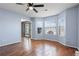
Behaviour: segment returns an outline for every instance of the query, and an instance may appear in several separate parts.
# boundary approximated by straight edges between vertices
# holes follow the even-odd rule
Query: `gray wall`
[[[58,15],[58,21],[62,19],[65,20],[65,24],[63,24],[64,26],[65,32],[65,36],[63,37],[58,37],[60,43],[61,43],[67,46],[78,48],[78,6],[74,6],[74,7],[66,9],[66,10]]]
[[[21,38],[21,18],[24,17],[18,14],[7,10],[1,9],[0,10],[0,46],[2,46],[15,43],[18,42],[22,41],[20,40]]]
[[[78,50],[79,48],[79,5],[78,7]]]
[[[78,22],[77,24],[78,20],[78,7],[76,6],[77,7],[70,8],[66,10],[66,45],[68,45],[72,47],[77,47],[78,45]]]

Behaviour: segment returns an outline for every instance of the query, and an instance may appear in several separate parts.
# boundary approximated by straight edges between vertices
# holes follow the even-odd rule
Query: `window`
[[[58,22],[59,30],[59,36],[62,37],[63,37],[65,33],[64,32],[64,25],[65,23],[63,19],[59,19],[59,24]]]
[[[41,21],[37,20],[36,23],[36,34],[42,34],[43,28],[43,21]]]
[[[51,34],[56,35],[56,21],[45,21],[45,34]]]
[[[37,23],[35,23],[36,29],[36,34],[48,34],[57,35],[56,26],[57,28],[57,20],[56,19],[54,20],[42,20],[44,21],[40,20],[39,20],[34,21]],[[43,31],[44,29],[44,33]]]

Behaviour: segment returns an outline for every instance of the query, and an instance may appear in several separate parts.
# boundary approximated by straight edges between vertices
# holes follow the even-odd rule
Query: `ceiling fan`
[[[44,5],[43,4],[35,5],[32,3],[27,3],[27,4],[28,9],[27,7],[26,12],[29,10],[33,10],[37,13],[39,12],[34,8],[37,7],[44,7]],[[17,3],[15,4],[22,5],[26,5],[22,3]]]

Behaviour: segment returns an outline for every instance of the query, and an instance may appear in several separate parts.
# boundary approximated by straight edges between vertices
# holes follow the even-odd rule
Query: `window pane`
[[[59,36],[62,37],[63,37],[65,33],[64,32],[64,27],[65,21],[63,19],[59,19],[58,25],[59,27]]]
[[[36,34],[42,34],[43,26],[43,21],[36,21]]]
[[[51,34],[56,35],[56,21],[45,21],[45,34]]]

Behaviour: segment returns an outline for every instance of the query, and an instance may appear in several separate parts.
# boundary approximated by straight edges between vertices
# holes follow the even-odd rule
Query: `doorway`
[[[21,34],[22,37],[31,38],[31,22],[29,21],[23,21],[25,22],[21,22],[21,30],[22,30],[21,32],[22,36]]]
[[[33,24],[29,21],[23,21],[25,22],[21,22],[21,33],[23,45],[25,50],[27,50],[28,53],[28,50],[32,50],[31,49],[32,44],[31,46],[31,40],[32,34],[31,36],[32,32],[31,28],[32,30],[31,26]]]

